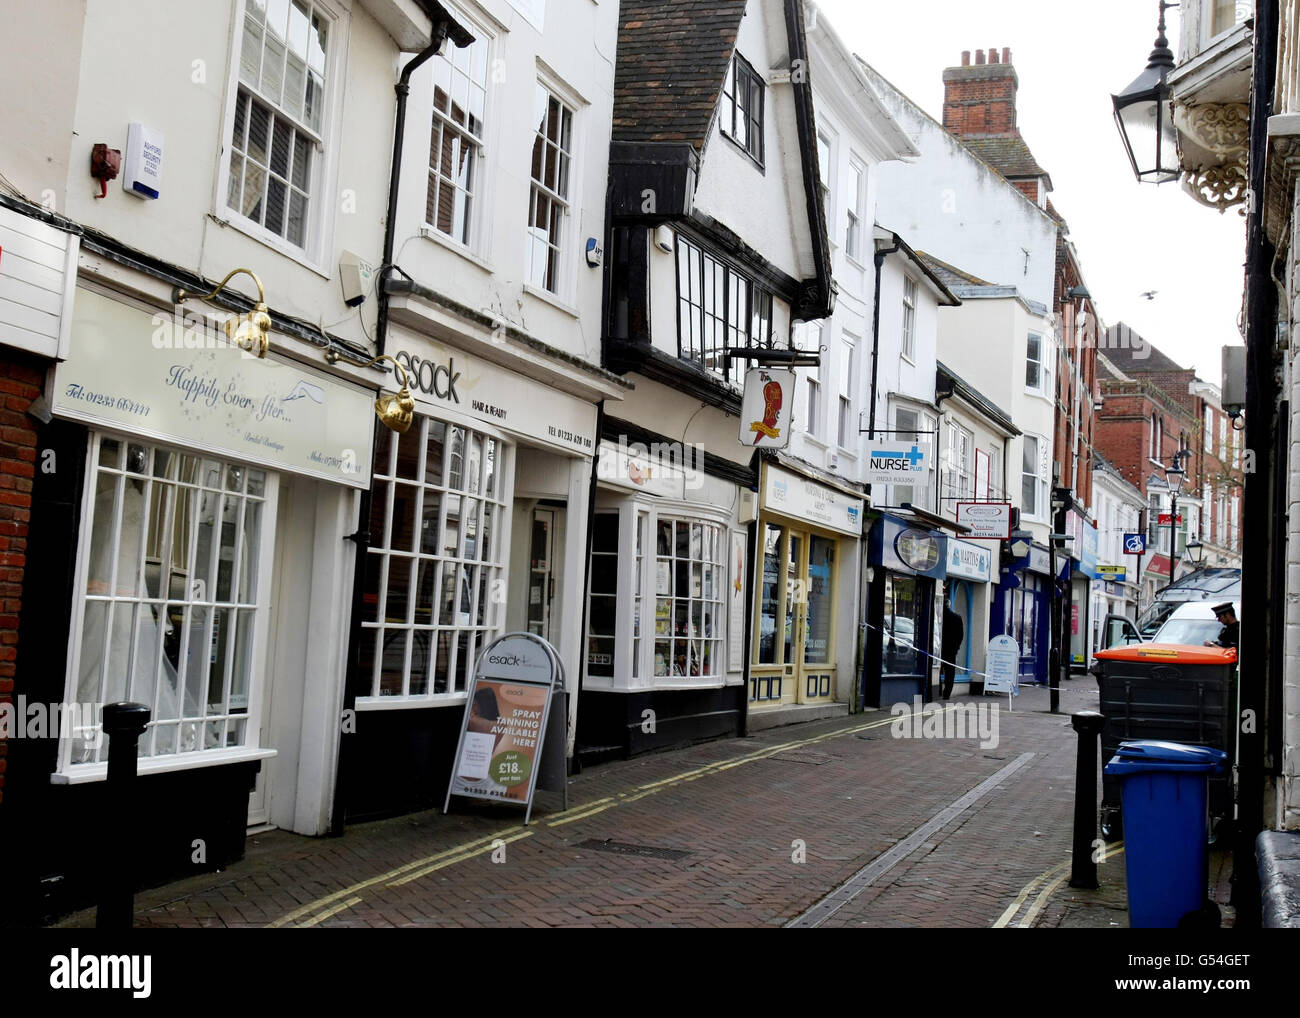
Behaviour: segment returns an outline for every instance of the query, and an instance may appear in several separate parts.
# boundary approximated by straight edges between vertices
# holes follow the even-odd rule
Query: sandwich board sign
[[[452,795],[512,803],[525,806],[525,824],[530,820],[535,787],[564,791],[567,809],[567,777],[565,763],[565,723],[563,669],[555,649],[544,639],[529,633],[511,633],[497,639],[481,652],[469,689],[444,810],[448,812]]]
[[[1010,702],[1010,697],[1019,693],[1018,682],[1020,659],[1020,649],[1017,643],[1012,637],[1004,635],[990,639],[986,653],[986,674],[984,686],[984,693],[1007,693]]]

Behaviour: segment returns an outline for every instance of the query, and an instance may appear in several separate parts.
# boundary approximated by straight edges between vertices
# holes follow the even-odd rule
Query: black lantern
[[[1163,183],[1177,180],[1181,173],[1177,148],[1177,132],[1172,122],[1171,90],[1166,79],[1175,62],[1166,37],[1165,10],[1180,5],[1161,1],[1158,34],[1146,68],[1122,93],[1112,96],[1117,124],[1135,175],[1139,182]]]

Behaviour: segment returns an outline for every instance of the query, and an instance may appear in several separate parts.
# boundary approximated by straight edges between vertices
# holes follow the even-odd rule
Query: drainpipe
[[[376,352],[383,355],[386,346],[389,299],[385,284],[392,265],[406,110],[410,78],[412,73],[441,50],[451,29],[450,21],[442,20],[434,25],[431,43],[403,67],[395,87],[397,100],[395,126],[383,247],[377,290]],[[361,625],[364,608],[363,600],[373,493],[373,480],[358,499],[357,530],[344,539],[353,541],[355,550],[343,701],[343,713],[355,723],[355,708],[360,672]],[[339,837],[344,833],[346,820],[345,780],[351,760],[349,734],[356,734],[354,728],[340,738],[328,834]],[[379,446],[377,428],[372,445],[372,470]]]
[[[386,346],[389,301],[386,286],[389,273],[393,267],[392,262],[395,243],[395,227],[404,139],[404,130],[410,79],[414,71],[440,52],[445,43],[451,27],[450,22],[443,20],[434,25],[431,43],[404,66],[395,87],[397,101],[396,106],[395,131],[392,154],[382,258],[378,283],[378,304],[376,330],[376,349],[378,354],[384,354]]]
[[[874,266],[875,272],[873,306],[872,371],[871,376],[869,418],[869,439],[874,439],[876,420],[878,373],[878,362],[880,331],[880,301],[883,263],[888,256],[900,250],[902,245],[901,239],[895,232],[893,246],[888,248],[877,248],[874,254]],[[867,494],[871,495],[871,486],[867,484]]]

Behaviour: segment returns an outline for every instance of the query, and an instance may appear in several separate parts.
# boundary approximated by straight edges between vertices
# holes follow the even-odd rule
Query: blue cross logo
[[[919,462],[924,459],[924,454],[919,450],[918,446],[914,444],[909,453],[905,454],[905,458],[907,458],[911,464],[911,469],[915,470],[919,469]]]

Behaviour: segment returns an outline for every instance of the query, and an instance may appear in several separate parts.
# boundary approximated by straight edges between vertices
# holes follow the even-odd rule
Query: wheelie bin
[[[1230,821],[1233,816],[1232,764],[1235,757],[1237,650],[1214,647],[1146,643],[1097,652],[1092,672],[1098,677],[1101,713],[1107,718],[1102,733],[1103,760],[1113,756],[1122,742],[1130,740],[1162,740],[1209,747],[1227,752],[1227,766],[1210,780],[1209,809],[1213,818]],[[1101,833],[1109,842],[1122,836],[1118,780],[1104,772],[1101,809]]]
[[[1136,928],[1173,928],[1182,925],[1201,925],[1207,914],[1208,854],[1207,843],[1208,805],[1207,786],[1209,775],[1223,769],[1227,756],[1222,750],[1163,741],[1141,740],[1122,743],[1103,771],[1120,782],[1123,817],[1130,926]]]

